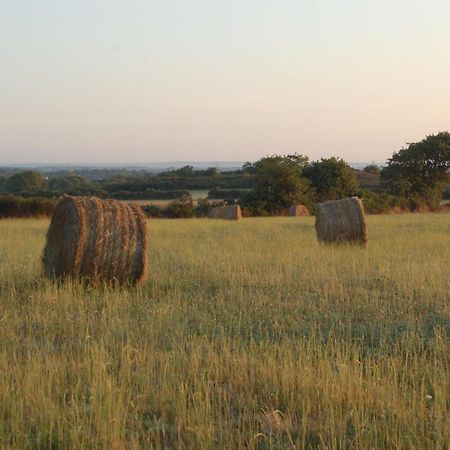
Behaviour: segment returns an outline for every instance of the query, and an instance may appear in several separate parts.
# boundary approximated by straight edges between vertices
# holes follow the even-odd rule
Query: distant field
[[[127,203],[132,203],[140,205],[148,205],[150,204],[158,206],[163,207],[167,206],[173,199],[162,199],[164,200],[156,199],[146,199],[142,200],[121,200]],[[194,201],[204,198],[207,198],[209,190],[191,190],[190,193]]]
[[[54,284],[40,277],[40,261],[48,220],[0,220],[0,449],[286,449],[290,448],[347,449],[448,449],[450,436],[450,214],[413,214],[369,217],[369,248],[319,246],[315,237],[313,218],[256,218],[234,223],[216,220],[154,220],[150,221],[150,278],[144,287],[136,290],[84,289],[76,283]]]

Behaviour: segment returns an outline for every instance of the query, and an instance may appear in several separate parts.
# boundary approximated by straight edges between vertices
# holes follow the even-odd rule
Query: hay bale
[[[362,201],[358,197],[354,197],[333,201],[329,201],[315,205],[316,221],[316,228],[318,240],[326,243],[337,242],[351,242],[365,245],[368,237],[363,205]]]
[[[146,274],[147,259],[146,250],[146,224],[145,217],[138,206],[119,202],[114,200],[105,201],[94,197],[66,197],[56,206],[47,235],[47,241],[43,256],[43,265],[46,276],[60,278],[70,277],[75,278],[81,278],[90,282],[112,282],[116,284],[140,283],[144,281]]]
[[[308,209],[305,205],[295,205],[290,207],[288,211],[288,215],[294,217],[305,217],[310,216],[310,213]]]
[[[213,208],[208,215],[208,218],[218,219],[231,220],[240,220],[242,217],[242,213],[241,209],[239,205],[229,205],[225,206],[221,206]]]

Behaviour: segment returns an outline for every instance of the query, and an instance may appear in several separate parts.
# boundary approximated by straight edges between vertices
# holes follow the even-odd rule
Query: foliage
[[[450,186],[447,186],[444,191],[442,195],[442,199],[445,200],[450,200]]]
[[[255,164],[250,162],[245,162],[247,163],[244,163],[241,170],[243,173],[252,174],[256,174],[257,169],[256,168]]]
[[[395,212],[408,211],[410,206],[407,201],[403,198],[389,194],[385,192],[363,191],[357,195],[363,200],[364,205],[364,209],[366,213],[371,214],[379,214]]]
[[[311,163],[303,172],[304,176],[309,180],[315,194],[316,201],[321,202],[329,200],[334,200],[355,195],[358,190],[358,181],[353,170],[343,159],[332,157]]]
[[[141,207],[146,216],[150,218],[163,218],[164,216],[164,212],[162,208],[156,205],[150,204]]]
[[[311,201],[308,182],[302,177],[302,173],[308,162],[308,158],[304,156],[296,154],[289,155],[276,155],[265,157],[259,160],[254,164],[256,171],[254,185],[251,191],[243,198],[242,206],[257,213],[275,215],[295,204],[303,203],[309,205]]]
[[[164,212],[165,216],[171,218],[192,218],[194,210],[193,198],[189,195],[185,195],[177,199],[176,199],[169,203]]]
[[[218,206],[223,205],[223,202],[212,202],[206,199],[199,199],[196,206],[192,203],[192,210],[190,201],[185,196],[180,199],[177,199],[166,207],[162,207],[152,204],[142,206],[144,213],[150,218],[181,218],[198,217],[200,218],[207,217],[209,212],[215,207]]]
[[[169,171],[162,172],[158,175],[161,177],[167,176],[188,177],[216,177],[219,173],[217,169],[213,167],[206,169],[194,169],[194,167],[190,165],[187,165],[181,168]]]
[[[391,193],[401,196],[409,200],[414,204],[425,204],[432,208],[436,208],[439,204],[444,190],[450,179],[450,133],[442,132],[435,135],[430,135],[418,143],[412,143],[393,155],[388,161],[387,165],[381,172],[383,183]]]
[[[217,206],[222,205],[223,205],[223,202],[212,202],[206,199],[200,199],[197,201],[197,205],[194,209],[193,213],[195,217],[200,217],[198,218],[207,217],[210,211]]]
[[[9,195],[7,196],[0,196],[0,218],[18,218],[31,217],[50,216],[52,213],[59,199],[41,198],[39,197],[25,198]]]
[[[116,199],[129,200],[145,200],[150,199],[154,200],[175,199],[179,198],[183,196],[189,195],[189,191],[183,190],[164,190],[150,189],[146,189],[141,191],[134,191],[120,190],[112,192],[105,191],[101,196],[108,197],[112,197]]]
[[[51,178],[48,182],[48,189],[62,194],[64,193],[74,195],[79,195],[91,189],[92,184],[93,183],[82,177],[74,175],[68,176],[62,176]]]
[[[364,172],[372,174],[380,174],[381,170],[381,169],[378,165],[374,164],[372,164],[365,166],[363,169]]]
[[[19,172],[8,177],[6,183],[5,188],[7,192],[14,194],[23,192],[36,193],[40,191],[45,189],[47,182],[45,178],[40,173],[33,171],[22,171],[24,172]]]

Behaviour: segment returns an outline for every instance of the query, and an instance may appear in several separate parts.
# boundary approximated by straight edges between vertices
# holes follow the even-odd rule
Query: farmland
[[[7,449],[139,449],[229,449],[346,448],[433,449],[448,448],[450,440],[450,215],[446,214],[407,214],[396,216],[369,216],[369,247],[321,246],[316,241],[313,218],[253,218],[234,223],[199,219],[148,221],[150,276],[146,285],[135,289],[84,288],[73,281],[57,285],[41,277],[40,261],[48,220],[0,220],[0,447]]]
[[[166,207],[174,199],[143,199],[137,200],[131,199],[129,200],[120,200],[123,202],[136,204],[141,206],[145,206],[150,204],[155,205],[161,207]],[[192,197],[193,201],[196,203],[201,199],[206,199],[208,196],[208,190],[192,190],[188,192]],[[213,201],[216,199],[211,199],[209,200]]]

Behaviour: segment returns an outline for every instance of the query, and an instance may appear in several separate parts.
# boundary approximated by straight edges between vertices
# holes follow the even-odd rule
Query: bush
[[[58,198],[43,198],[39,197],[27,198],[9,195],[7,196],[0,196],[0,218],[17,218],[51,216],[55,207],[59,200]]]
[[[189,192],[184,190],[169,190],[167,191],[151,189],[147,189],[145,190],[135,191],[119,190],[111,192],[106,193],[106,197],[112,197],[116,199],[129,200],[145,200],[150,199],[155,200],[176,199],[184,196],[189,195]]]
[[[194,206],[192,198],[190,195],[186,195],[169,203],[169,204],[164,210],[164,215],[169,218],[190,218],[193,216]]]
[[[450,186],[448,186],[444,191],[442,197],[443,200],[450,200]]]
[[[156,205],[150,204],[142,207],[142,209],[144,213],[147,217],[154,218],[163,218],[164,216],[164,212],[162,208]]]
[[[369,214],[379,214],[386,213],[390,212],[394,210],[402,211],[410,210],[409,206],[407,202],[404,198],[398,197],[384,192],[364,191],[359,194],[359,197],[363,200],[365,212]]]
[[[374,164],[372,164],[365,166],[363,169],[363,171],[370,174],[374,174],[379,175],[381,171],[381,168],[378,166]]]
[[[194,210],[194,216],[197,217],[207,217],[210,211],[214,208],[218,206],[223,206],[225,202],[211,202],[206,199],[199,199],[196,207]]]

